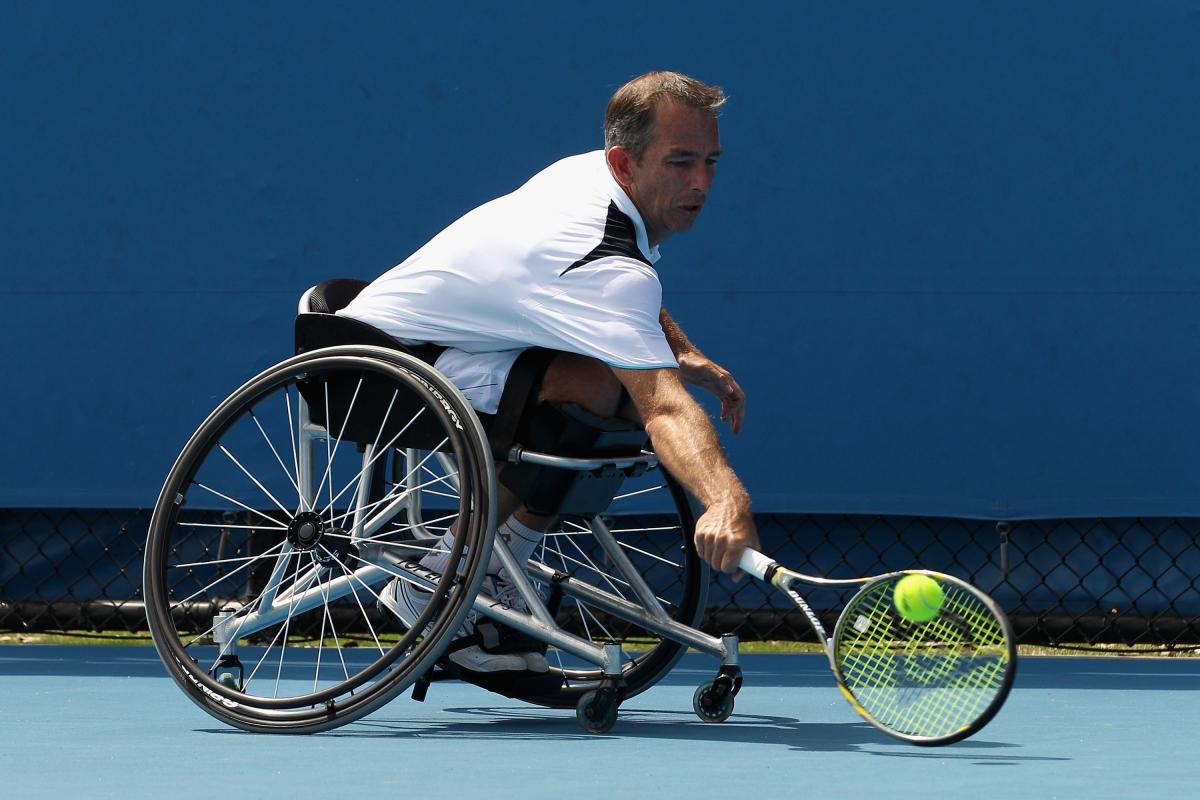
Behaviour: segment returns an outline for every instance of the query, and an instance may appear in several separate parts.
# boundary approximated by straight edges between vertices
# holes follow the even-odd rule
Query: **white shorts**
[[[472,353],[454,348],[446,348],[433,365],[461,390],[475,411],[490,414],[496,413],[506,383],[513,364],[524,349]]]

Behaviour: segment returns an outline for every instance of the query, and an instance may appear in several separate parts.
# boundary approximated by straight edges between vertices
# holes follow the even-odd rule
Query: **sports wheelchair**
[[[718,673],[695,691],[694,710],[707,722],[727,719],[741,683],[736,636],[711,636],[696,629],[705,608],[709,573],[693,547],[694,513],[685,491],[657,462],[640,427],[589,416],[583,409],[545,405],[508,387],[497,415],[476,414],[456,387],[430,365],[437,353],[429,347],[407,348],[376,329],[333,313],[351,300],[366,283],[342,278],[320,284],[303,295],[296,322],[297,354],[253,377],[218,405],[187,442],[166,479],[152,515],[145,553],[143,589],[148,623],[159,655],[174,680],[206,713],[248,731],[310,733],[335,728],[375,711],[409,688],[420,701],[438,677],[464,677],[445,656],[468,616],[492,621],[548,646],[549,674],[506,673],[486,688],[545,707],[574,708],[584,730],[603,733],[614,725],[620,703],[656,684],[690,646],[720,659]],[[500,480],[534,510],[558,519],[526,564],[519,565],[496,530],[497,462]],[[383,588],[399,579],[429,592],[429,603],[409,628],[388,608]],[[527,604],[528,613],[501,605],[485,587],[486,570],[494,552]],[[452,525],[456,535],[444,573],[432,572],[419,564]],[[537,370],[537,350],[520,358],[509,383],[519,387],[518,370]]]

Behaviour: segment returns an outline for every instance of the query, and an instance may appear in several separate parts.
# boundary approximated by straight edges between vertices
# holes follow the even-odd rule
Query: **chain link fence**
[[[988,591],[1009,614],[1022,643],[1055,646],[1082,644],[1173,647],[1200,644],[1200,519],[1099,519],[988,521],[922,517],[765,514],[757,518],[764,549],[783,563],[817,575],[852,577],[917,566],[955,574]],[[146,629],[140,592],[142,552],[150,515],[148,510],[0,510],[0,630],[28,632],[66,630],[138,632]],[[813,637],[805,619],[785,600],[756,582],[720,576],[711,586],[704,628],[714,633],[736,632],[745,640],[805,640]],[[808,599],[832,621],[844,599],[816,592]],[[647,549],[670,547],[671,543],[644,541],[637,545]],[[231,515],[212,511],[210,521],[230,523]]]

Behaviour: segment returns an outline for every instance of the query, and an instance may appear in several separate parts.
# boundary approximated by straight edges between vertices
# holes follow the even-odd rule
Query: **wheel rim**
[[[393,575],[412,577],[394,562],[420,557],[394,511],[389,522],[369,531],[363,524],[381,521],[403,492],[388,484],[383,466],[395,432],[402,438],[417,431],[407,414],[443,439],[432,450],[445,456],[458,488],[458,503],[442,510],[445,517],[461,516],[466,529],[449,556],[472,577],[490,548],[490,460],[473,415],[437,377],[404,359],[379,360],[339,354],[293,359],[261,374],[233,394],[196,432],[168,479],[152,520],[144,579],[148,618],[160,655],[179,684],[207,710],[237,725],[326,725],[330,718],[378,707],[431,664],[467,612],[465,603],[477,588],[456,579],[454,569],[436,583],[430,604],[411,631],[375,608],[381,589]],[[298,433],[304,394],[326,401],[325,426],[333,434],[310,445],[312,468],[305,468],[305,438]],[[237,640],[242,678],[240,692],[218,682],[230,640]],[[386,385],[413,402],[370,409],[363,381]],[[340,404],[328,396],[355,374],[359,392]],[[347,421],[372,418],[378,436],[366,438]],[[351,433],[372,449],[360,454]],[[342,348],[337,353],[358,353],[364,348]]]

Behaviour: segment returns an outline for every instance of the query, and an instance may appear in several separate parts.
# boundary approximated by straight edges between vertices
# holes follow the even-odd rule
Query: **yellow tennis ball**
[[[903,618],[913,622],[926,622],[937,616],[944,602],[944,593],[938,582],[929,576],[918,574],[910,574],[898,581],[894,588],[894,600],[896,608]]]

